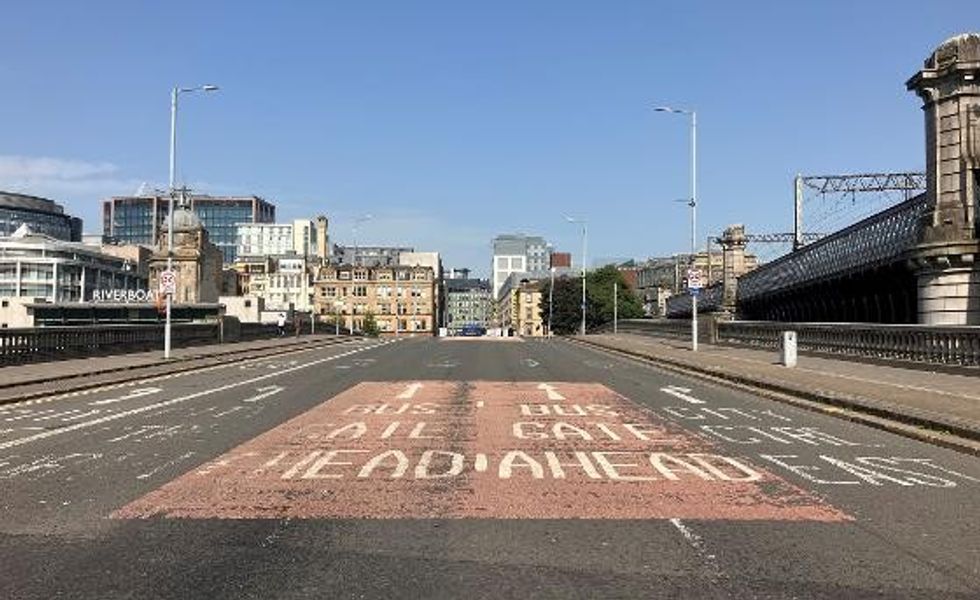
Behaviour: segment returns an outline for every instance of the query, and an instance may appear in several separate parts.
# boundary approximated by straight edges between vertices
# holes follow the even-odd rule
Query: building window
[[[358,297],[367,297],[367,286],[353,286],[353,296]]]

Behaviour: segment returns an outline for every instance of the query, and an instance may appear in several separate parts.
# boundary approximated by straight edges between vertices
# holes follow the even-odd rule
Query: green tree
[[[363,324],[363,333],[369,337],[378,337],[380,334],[380,329],[372,312],[365,313]]]
[[[615,266],[607,266],[588,273],[586,283],[586,324],[588,330],[613,322],[614,302],[613,284],[618,283],[618,313],[620,319],[639,318],[644,316],[641,299],[626,285],[625,278]],[[555,280],[553,303],[552,330],[554,334],[562,335],[577,334],[581,329],[581,278],[564,276]],[[539,308],[542,320],[547,323],[548,319],[550,282],[545,282]]]
[[[609,265],[587,273],[587,294],[596,304],[598,313],[595,317],[596,325],[603,325],[612,322],[614,314],[614,284],[618,284],[618,315],[620,319],[640,318],[644,316],[642,301],[627,285],[625,278],[616,266]]]

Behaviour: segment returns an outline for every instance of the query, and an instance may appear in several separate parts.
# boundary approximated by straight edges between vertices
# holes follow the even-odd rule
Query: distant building
[[[185,206],[175,209],[173,223],[173,247],[172,268],[176,275],[176,292],[172,302],[188,304],[217,303],[223,286],[222,254],[215,244],[210,242],[209,233],[192,210]],[[167,231],[166,226],[149,264],[151,289],[158,289],[160,273],[168,268],[168,246]]]
[[[357,331],[363,331],[365,318],[368,313],[373,315],[380,330],[384,335],[403,334],[415,334],[434,335],[438,326],[436,307],[437,288],[435,274],[432,268],[427,266],[402,266],[392,265],[374,266],[332,265],[321,267],[315,281],[314,304],[319,320],[329,322],[338,317],[342,326]]]
[[[80,242],[82,238],[82,219],[65,214],[62,206],[49,199],[17,193],[0,191],[0,237],[10,237],[23,225],[27,225],[31,232],[47,236],[59,240]]]
[[[318,270],[327,260],[328,234],[326,217],[320,216],[313,220],[295,220],[290,223],[239,224],[237,238],[238,244],[236,261],[232,267],[238,274],[238,286],[242,294],[249,295],[262,299],[264,308],[270,311],[288,311],[295,310],[307,312],[313,309],[313,280]]]
[[[237,248],[236,234],[238,225],[244,223],[274,223],[276,210],[273,204],[257,196],[213,196],[201,194],[189,194],[190,208],[197,216],[208,233],[209,239],[222,253],[223,262],[230,265],[235,261]],[[103,202],[103,236],[127,244],[137,244],[156,246],[165,226],[169,210],[169,196],[163,192],[149,195],[112,197]]]
[[[447,278],[444,283],[445,295],[445,325],[451,335],[458,334],[466,325],[474,325],[479,327],[488,328],[492,326],[491,319],[492,313],[490,284],[488,280],[466,278]],[[468,274],[470,269],[454,270],[450,272],[457,272],[464,271]]]
[[[496,301],[496,309],[501,328],[505,333],[510,332],[516,335],[532,337],[538,337],[547,335],[547,324],[541,314],[541,305],[545,283],[544,279],[532,279],[522,278],[516,273],[507,278]]]
[[[512,273],[526,273],[533,277],[548,273],[550,265],[551,254],[548,243],[541,236],[530,236],[522,234],[507,234],[497,236],[492,243],[492,292],[495,299],[499,298],[503,284]]]
[[[127,300],[130,291],[134,297],[139,293],[143,302],[147,301],[148,280],[145,274],[141,274],[133,261],[108,254],[97,248],[55,238],[46,234],[34,233],[22,228],[18,234],[0,239],[0,307],[9,308],[12,299],[20,302],[71,303],[98,301],[116,296]],[[17,327],[25,324],[0,319],[0,327]]]
[[[241,223],[236,226],[236,257],[251,256],[303,256],[316,257],[324,260],[328,257],[325,251],[329,246],[327,242],[321,243],[321,238],[327,237],[327,218],[322,216],[314,220],[297,219],[287,223]]]
[[[414,248],[408,247],[364,246],[350,246],[334,245],[331,262],[340,265],[377,266],[399,265],[399,256],[403,253],[409,253],[414,252]]]
[[[640,295],[648,315],[664,315],[666,310],[666,298],[686,290],[687,270],[692,266],[692,254],[678,254],[673,256],[652,258],[636,265],[633,269],[634,290]],[[694,257],[693,266],[702,271],[705,286],[717,283],[723,280],[722,251],[699,252]],[[735,278],[759,266],[756,255],[746,254],[736,269]]]

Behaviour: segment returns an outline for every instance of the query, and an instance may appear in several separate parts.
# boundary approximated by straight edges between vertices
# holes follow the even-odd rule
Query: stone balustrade
[[[980,365],[980,326],[940,326],[845,323],[788,323],[765,321],[728,321],[705,318],[700,336],[705,341],[715,340],[719,344],[778,349],[780,345],[782,331],[796,331],[799,351],[837,356],[850,356],[899,361],[976,367]],[[665,320],[640,319],[619,321],[618,332],[664,337],[690,339],[690,322],[686,320]],[[597,332],[610,333],[613,329],[608,324]]]
[[[782,331],[796,331],[799,350],[819,353],[953,365],[980,366],[980,326],[940,326],[843,323],[785,323],[750,321],[732,321],[717,323],[718,343],[777,348],[780,344],[780,336]]]

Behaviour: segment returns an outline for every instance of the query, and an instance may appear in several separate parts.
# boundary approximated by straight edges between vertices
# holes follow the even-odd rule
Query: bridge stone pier
[[[980,325],[980,221],[977,216],[980,197],[980,33],[957,35],[942,44],[925,61],[924,68],[907,82],[907,87],[922,98],[925,117],[926,150],[927,204],[931,209],[923,216],[920,232],[920,244],[911,252],[910,261],[918,281],[918,321],[923,324]]]
[[[925,120],[926,192],[907,200],[791,252],[738,278],[736,296],[738,318],[752,320],[811,322],[861,322],[936,325],[980,325],[980,33],[967,33],[950,38],[939,46],[905,85],[922,99]],[[726,280],[725,296],[730,296],[732,287]],[[737,235],[728,240],[737,250]]]

